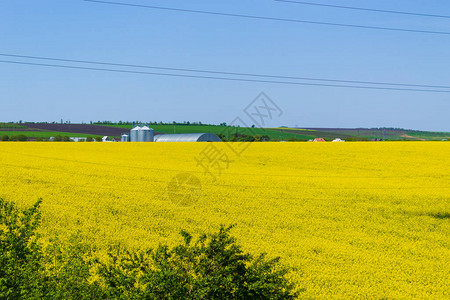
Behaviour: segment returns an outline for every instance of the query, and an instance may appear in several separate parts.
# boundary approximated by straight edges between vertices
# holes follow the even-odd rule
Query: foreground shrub
[[[183,231],[184,243],[171,249],[166,246],[160,246],[154,250],[137,252],[119,251],[114,254],[110,253],[110,263],[102,265],[99,272],[107,287],[109,297],[118,298],[173,299],[293,299],[297,296],[294,290],[294,286],[286,278],[287,270],[280,265],[278,258],[270,260],[266,259],[265,255],[261,255],[256,258],[244,253],[230,234],[231,227],[226,228],[221,226],[218,233],[203,235],[193,244],[191,235]]]
[[[40,221],[40,213],[38,209],[41,203],[40,199],[35,205],[23,211],[16,208],[14,204],[5,201],[0,198],[0,299],[7,299],[32,298],[39,299],[42,295],[43,287],[42,285],[45,281],[43,277],[42,256],[41,248],[37,241],[35,233]]]
[[[233,226],[227,227],[221,226],[217,233],[207,235],[203,234],[193,244],[191,235],[183,231],[184,243],[172,248],[162,245],[157,248],[144,251],[130,251],[122,248],[109,250],[109,262],[100,262],[94,258],[94,250],[84,242],[79,234],[73,236],[67,244],[55,239],[44,249],[39,242],[36,231],[40,223],[41,215],[39,211],[41,200],[28,209],[22,210],[0,198],[0,299],[293,299],[297,297],[294,285],[286,279],[287,271],[279,262],[279,258],[268,259],[263,255],[255,257],[244,252],[229,233]]]
[[[45,292],[46,298],[53,299],[100,299],[104,298],[105,293],[99,285],[97,281],[92,280],[92,276],[96,273],[92,271],[95,266],[92,257],[94,254],[91,247],[85,243],[79,233],[72,235],[68,243],[64,243],[58,239],[53,239],[49,245],[44,250],[44,263],[46,267],[46,290]]]

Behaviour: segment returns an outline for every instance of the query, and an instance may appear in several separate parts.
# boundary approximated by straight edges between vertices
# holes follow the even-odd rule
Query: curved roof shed
[[[221,142],[221,140],[217,135],[210,133],[191,133],[187,134],[171,134],[155,135],[154,137],[154,141],[157,142]]]

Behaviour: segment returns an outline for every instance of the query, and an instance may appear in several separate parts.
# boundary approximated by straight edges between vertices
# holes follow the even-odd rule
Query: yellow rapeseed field
[[[42,197],[43,223],[41,229],[44,239],[58,236],[65,239],[79,230],[88,243],[103,249],[119,244],[134,248],[151,247],[161,243],[174,244],[181,241],[180,228],[195,233],[216,231],[220,224],[238,224],[232,232],[246,251],[253,253],[267,252],[270,257],[281,256],[283,263],[292,268],[291,278],[306,291],[301,294],[306,298],[428,298],[441,299],[450,297],[450,142],[280,143],[253,143],[239,155],[232,150],[243,149],[241,144],[212,143],[28,143],[2,142],[0,146],[0,197],[26,207]],[[187,172],[201,183],[201,189],[194,185],[194,203],[172,202],[174,195],[167,192],[168,184],[176,175]],[[204,174],[207,167],[213,174]]]

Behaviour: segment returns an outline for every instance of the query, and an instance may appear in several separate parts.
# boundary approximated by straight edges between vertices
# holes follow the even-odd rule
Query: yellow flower
[[[215,151],[221,154],[213,157],[209,143],[0,143],[0,197],[26,207],[43,197],[41,230],[45,240],[58,235],[63,241],[79,230],[87,243],[98,246],[99,254],[111,245],[121,245],[133,248],[153,247],[161,243],[173,244],[181,242],[179,231],[183,229],[195,233],[216,230],[220,224],[238,224],[233,233],[245,250],[255,254],[267,252],[270,257],[281,256],[282,262],[292,268],[291,277],[299,286],[307,290],[301,295],[307,298],[428,298],[441,299],[447,297],[450,265],[450,143],[439,142],[327,143],[214,143]],[[177,180],[173,179],[184,172],[193,175]],[[179,200],[187,195],[185,201],[172,201],[174,196]],[[182,180],[195,177],[199,180]]]

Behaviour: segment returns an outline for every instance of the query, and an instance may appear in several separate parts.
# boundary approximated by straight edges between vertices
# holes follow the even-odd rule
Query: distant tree
[[[37,142],[41,142],[44,141],[43,137],[37,137],[36,140]]]
[[[225,142],[226,140],[227,142],[227,139],[225,135],[221,133],[217,134],[217,135],[221,140]]]
[[[87,136],[86,142],[93,142],[94,140],[90,135],[88,138]]]
[[[242,141],[247,142],[254,142],[255,140],[255,138],[253,136],[249,135],[244,135],[241,139]]]
[[[10,139],[8,135],[4,135],[1,137],[1,141],[9,141]]]
[[[264,135],[262,136],[261,137],[261,141],[264,142],[270,141],[270,137],[268,135]]]
[[[71,141],[70,137],[68,136],[63,136],[62,139],[62,141],[67,142]]]
[[[28,139],[28,137],[26,135],[22,134],[21,134],[17,136],[17,141],[27,141]]]
[[[260,142],[261,140],[261,136],[259,135],[254,135],[254,138],[256,142]]]
[[[61,135],[57,135],[54,137],[54,141],[59,142],[63,140],[61,139],[63,139]]]
[[[255,137],[251,135],[235,133],[231,135],[230,141],[251,142],[253,142],[255,141]]]
[[[95,139],[95,141],[100,142],[102,142],[102,137],[100,136],[96,136]]]

